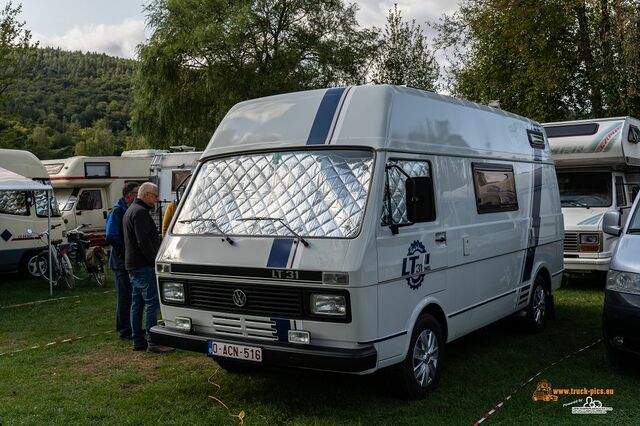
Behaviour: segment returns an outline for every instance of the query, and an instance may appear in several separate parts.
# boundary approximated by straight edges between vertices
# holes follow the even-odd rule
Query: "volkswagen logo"
[[[236,289],[233,293],[232,299],[234,304],[239,307],[243,307],[246,303],[247,299],[246,294],[241,290],[240,289]]]

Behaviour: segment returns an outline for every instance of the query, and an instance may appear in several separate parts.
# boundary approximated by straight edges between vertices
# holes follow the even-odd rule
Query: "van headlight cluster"
[[[624,272],[613,270],[608,271],[606,289],[614,291],[636,294],[640,294],[640,274],[627,272]]]
[[[312,315],[317,315],[337,317],[346,317],[347,313],[347,303],[345,295],[327,294],[311,294],[310,306]]]
[[[602,240],[600,233],[579,233],[579,252],[601,252],[601,246],[600,244]]]
[[[185,288],[184,283],[172,282],[161,282],[161,287],[162,297],[163,301],[173,303],[185,303]]]

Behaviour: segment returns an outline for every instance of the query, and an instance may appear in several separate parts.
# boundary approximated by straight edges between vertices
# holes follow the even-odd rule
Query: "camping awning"
[[[13,172],[4,168],[0,167],[0,190],[5,191],[24,191],[47,190],[52,190],[51,186],[37,182]]]

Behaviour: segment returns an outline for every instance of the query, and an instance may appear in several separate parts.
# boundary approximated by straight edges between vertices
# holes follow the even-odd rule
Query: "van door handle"
[[[446,237],[446,233],[444,232],[440,233],[436,233],[436,237],[435,242],[438,243],[445,243],[447,239]]]

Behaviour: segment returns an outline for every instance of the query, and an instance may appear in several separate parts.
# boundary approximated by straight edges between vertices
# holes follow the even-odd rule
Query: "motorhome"
[[[565,226],[564,259],[565,269],[571,273],[598,272],[605,275],[618,240],[617,236],[603,234],[603,217],[606,212],[615,211],[620,214],[622,224],[626,219],[640,185],[640,121],[630,117],[548,123],[543,124],[553,153],[556,168]]]
[[[202,151],[190,151],[188,152],[176,152],[160,153],[156,154],[151,162],[150,168],[151,172],[151,181],[158,185],[159,193],[159,202],[165,204],[176,200],[176,189],[192,172],[195,167],[198,160],[202,154]]]
[[[55,197],[51,198],[51,211],[47,213],[47,191],[0,191],[0,271],[12,271],[18,269],[24,274],[35,276],[39,275],[36,263],[37,254],[46,248],[46,239],[42,239],[37,235],[47,230],[48,217],[50,213],[52,224],[61,224],[62,220]],[[0,166],[15,173],[41,183],[50,184],[49,177],[43,165],[37,157],[28,151],[0,149]],[[61,240],[63,236],[62,226],[52,231],[51,240]]]
[[[523,324],[540,331],[552,306],[551,292],[561,286],[563,230],[559,196],[550,149],[540,124],[508,112],[412,88],[382,85],[326,89],[274,96],[238,103],[224,117],[204,152],[155,259],[163,323],[150,330],[154,342],[208,354],[225,368],[274,365],[364,374],[385,368],[406,397],[421,398],[435,386],[441,373],[445,344],[510,314],[526,312]]]
[[[141,182],[148,181],[150,165],[153,154],[145,156],[109,156],[97,157],[77,156],[66,159],[50,160],[43,161],[51,180],[67,229],[73,229],[82,224],[89,224],[83,230],[91,241],[96,244],[103,244],[106,220],[108,213],[115,203],[122,195],[122,189],[125,183],[132,181]]]

